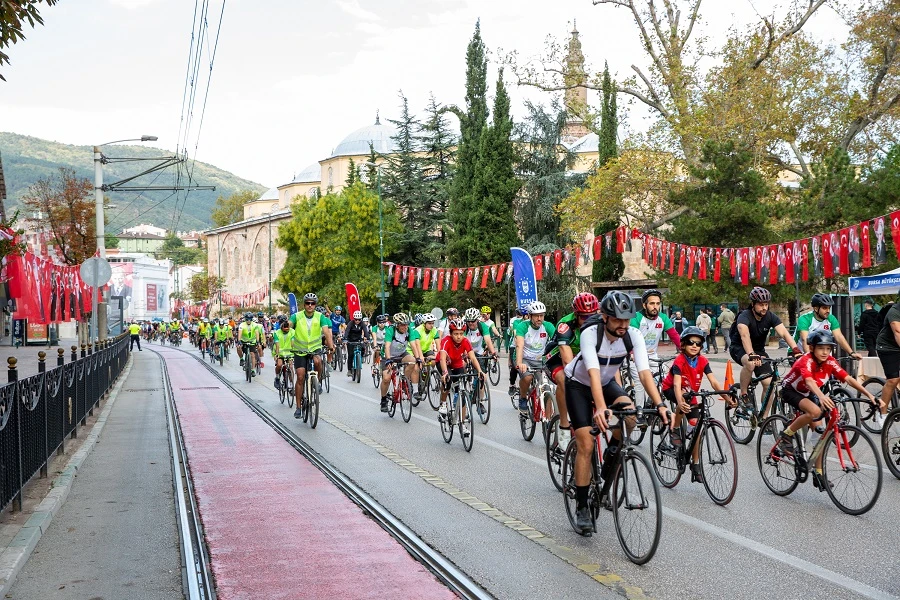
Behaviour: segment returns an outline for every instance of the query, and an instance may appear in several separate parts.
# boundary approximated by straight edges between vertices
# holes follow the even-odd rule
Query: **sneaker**
[[[579,533],[586,537],[591,537],[593,532],[593,524],[590,513],[589,508],[585,506],[576,509],[576,528],[580,530]]]
[[[885,421],[885,415],[880,412],[881,411],[876,411],[873,417],[873,428],[877,429],[879,430],[883,428]]]
[[[471,435],[470,426],[468,423],[464,423],[463,426],[463,437],[468,437]]]
[[[416,402],[421,402],[422,398],[422,396],[421,392],[418,392],[418,391],[413,394],[413,398],[414,398]]]
[[[691,481],[694,482],[703,483],[704,481],[702,472],[701,465],[695,463],[691,463],[690,467],[691,471]]]
[[[443,416],[447,416],[448,412],[447,402],[442,402],[438,410],[439,415]]]
[[[479,401],[476,406],[477,412],[479,416],[483,416],[485,414],[486,410],[484,406],[483,402]]]
[[[389,398],[387,397],[382,397],[380,407],[380,411],[384,413],[388,412],[388,404]]]
[[[516,386],[512,385],[510,385],[508,391],[508,396],[513,397],[517,394],[517,390]]]
[[[826,485],[833,489],[834,485],[825,480],[824,476],[814,471],[812,474],[812,481],[815,488],[821,492],[826,491]]]
[[[319,394],[321,395],[323,391],[323,387],[322,383],[319,383],[318,390]]]
[[[255,377],[256,376],[256,372],[255,370],[251,370],[251,377]]]
[[[787,457],[793,456],[794,449],[793,438],[782,433],[779,440],[774,449],[774,451],[778,456]]]
[[[243,367],[244,365],[244,359],[242,359],[244,358],[240,359],[240,365],[238,366]]]
[[[274,380],[274,387],[277,389],[275,390],[280,390],[281,388],[281,382],[279,377],[276,377]]]
[[[519,410],[521,414],[526,415],[528,414],[528,404],[527,399],[523,398],[519,398]]]
[[[571,439],[571,433],[569,428],[564,428],[560,426],[558,430],[557,439],[557,444],[559,448],[563,449],[567,448],[569,443]]]
[[[302,416],[302,412],[300,408],[298,407],[294,412],[294,418],[296,419],[300,419]]]
[[[656,450],[662,454],[674,457],[677,457],[677,449],[672,445],[668,439],[664,439],[659,443]]]

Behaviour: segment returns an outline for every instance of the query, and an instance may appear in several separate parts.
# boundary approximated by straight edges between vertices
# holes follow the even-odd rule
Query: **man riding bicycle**
[[[434,343],[440,333],[435,325],[436,319],[434,315],[430,313],[425,313],[422,317],[422,324],[415,328],[419,335],[420,348],[422,352],[423,361],[428,362],[434,360],[436,355],[437,345]]]
[[[469,360],[478,373],[480,383],[484,380],[484,374],[471,345],[465,334],[466,326],[459,318],[448,321],[448,328],[451,336],[441,341],[438,363],[443,382],[438,413],[444,416],[448,415],[447,397],[451,387],[450,375],[461,375],[465,373],[465,358]],[[471,434],[468,422],[463,423],[462,436],[467,437]],[[463,421],[467,418],[465,404],[459,408]]]
[[[631,354],[637,369],[639,378],[656,408],[663,423],[668,425],[668,409],[662,401],[654,382],[643,337],[638,329],[628,325],[636,313],[634,302],[629,295],[618,291],[609,291],[599,304],[603,318],[594,317],[587,321],[580,334],[581,352],[566,368],[565,394],[569,418],[574,429],[577,447],[575,470],[576,498],[576,525],[583,535],[591,536],[592,522],[587,502],[592,468],[592,456],[594,444],[591,428],[594,423],[602,432],[608,428],[607,407],[613,406],[623,410],[635,409],[631,399],[616,380],[616,375],[627,355]],[[616,429],[604,453],[600,475],[603,481],[600,500],[607,509],[612,508],[608,497],[613,475],[618,463],[618,450],[621,443],[621,430]],[[626,417],[626,429],[629,434],[635,424],[635,417]]]
[[[404,366],[404,372],[413,389],[417,389],[418,379],[418,371],[415,367],[417,363],[421,364],[421,349],[419,345],[419,334],[415,329],[411,329],[408,315],[404,313],[398,313],[393,316],[393,326],[387,328],[384,347],[384,371],[380,387],[381,395],[380,412],[388,412],[388,403],[390,399],[388,391],[391,381],[391,362],[396,362]]]
[[[239,327],[238,338],[239,342],[237,349],[241,367],[245,365],[245,360],[250,360],[251,372],[251,377],[255,377],[260,343],[260,332],[257,326],[253,321],[253,314],[248,312],[244,315],[244,319]],[[249,357],[244,355],[249,353]]]
[[[231,333],[231,329],[225,324],[220,323],[218,319],[215,319],[213,327],[213,351],[217,353],[220,351],[220,346],[226,343]]]
[[[282,369],[286,363],[292,365],[293,361],[293,352],[292,348],[293,344],[294,332],[290,327],[290,322],[286,319],[282,319],[277,330],[273,334],[273,344],[272,355],[276,359],[275,366],[275,377],[274,384],[275,388],[280,390],[281,386],[281,382],[280,377]]]
[[[474,307],[466,310],[464,314],[464,319],[466,327],[465,331],[466,337],[469,341],[480,366],[481,371],[487,370],[487,361],[490,356],[497,358],[498,354],[493,345],[490,328],[486,323],[481,320],[481,311]],[[487,391],[480,390],[478,395],[480,401]],[[480,413],[483,409],[479,402],[478,407]]]
[[[294,330],[294,335],[292,341],[292,349],[294,356],[294,367],[296,372],[295,387],[296,409],[293,417],[298,419],[302,417],[301,403],[307,371],[312,367],[317,371],[320,383],[324,378],[324,364],[318,352],[323,346],[323,336],[329,353],[333,353],[335,348],[332,330],[332,322],[321,312],[317,310],[318,298],[315,293],[307,293],[304,297],[303,302],[304,306],[303,311],[291,315],[290,322]]]
[[[815,331],[824,330],[831,332],[837,345],[841,348],[850,356],[856,360],[860,360],[862,356],[853,350],[840,329],[840,324],[837,319],[832,313],[833,300],[830,295],[822,293],[815,293],[811,299],[812,311],[799,315],[794,339],[802,344],[803,348],[808,348],[807,337]]]
[[[204,318],[198,327],[198,334],[201,351],[205,350],[210,351],[213,334],[213,327],[209,322],[208,318]]]
[[[519,385],[519,412],[526,415],[528,410],[527,399],[529,387],[534,376],[527,373],[529,369],[543,369],[542,360],[547,345],[555,333],[555,327],[551,324],[544,321],[546,306],[541,301],[533,301],[528,308],[528,320],[524,319],[515,324],[516,364],[517,370],[521,374]]]
[[[362,311],[355,311],[352,316],[352,320],[347,325],[344,332],[344,338],[348,346],[348,366],[352,358],[352,353],[349,346],[358,344],[362,345],[367,342],[370,342],[372,337],[367,325],[363,323]],[[351,368],[347,368],[347,376],[352,378]]]

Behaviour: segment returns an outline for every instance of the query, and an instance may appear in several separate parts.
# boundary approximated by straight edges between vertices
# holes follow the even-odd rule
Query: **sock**
[[[784,435],[788,437],[792,437],[795,433],[790,425],[783,431]]]
[[[584,508],[587,504],[589,486],[576,486],[575,493],[576,491],[576,504],[577,508]]]

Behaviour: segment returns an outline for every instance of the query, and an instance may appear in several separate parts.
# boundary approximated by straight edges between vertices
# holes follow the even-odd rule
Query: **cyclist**
[[[439,334],[439,329],[435,326],[436,320],[434,315],[430,313],[426,313],[422,315],[422,324],[416,328],[419,335],[419,340],[423,361],[428,362],[434,360],[437,348],[435,342]]]
[[[528,414],[527,395],[533,376],[527,373],[529,368],[536,369],[543,369],[542,360],[547,345],[555,333],[555,327],[551,324],[544,321],[546,310],[545,305],[539,301],[533,301],[528,308],[529,319],[520,321],[515,325],[516,361],[516,367],[521,375],[519,385],[519,409],[521,414]]]
[[[280,390],[281,386],[281,379],[280,377],[283,366],[292,362],[293,353],[292,349],[293,345],[294,330],[290,328],[290,323],[286,319],[282,319],[279,324],[279,328],[274,333],[272,355],[276,359],[275,366],[275,377],[274,384],[275,388]]]
[[[213,335],[213,327],[209,322],[209,318],[203,318],[202,322],[199,324],[197,332],[199,339],[201,350],[206,349],[207,351],[211,351],[211,342]]]
[[[525,311],[518,307],[515,311],[515,316],[511,319],[508,331],[507,343],[508,355],[508,363],[510,375],[510,383],[508,393],[511,398],[515,396],[516,392],[516,381],[519,373],[515,362],[515,327],[517,323],[524,319]]]
[[[440,324],[440,339],[442,340],[450,336],[449,325],[450,321],[454,319],[459,319],[461,315],[458,309],[452,307],[447,309],[446,315],[444,319]]]
[[[218,353],[220,345],[227,343],[231,330],[227,324],[221,323],[216,319],[213,326],[213,338],[214,342],[213,351]]]
[[[775,450],[778,454],[792,456],[794,452],[793,437],[796,432],[822,418],[822,408],[830,411],[834,406],[834,402],[821,391],[821,387],[831,375],[849,385],[868,398],[871,402],[875,402],[874,396],[844,370],[831,354],[837,344],[834,335],[828,330],[821,328],[809,334],[807,340],[809,351],[797,360],[782,380],[782,399],[797,410],[798,414],[782,433]],[[813,485],[821,491],[825,490],[822,466],[822,453],[820,453],[815,464],[813,476]],[[813,447],[824,430],[816,427],[810,427],[809,448]]]
[[[836,343],[850,356],[859,361],[862,357],[853,350],[842,333],[837,319],[832,313],[833,300],[830,295],[822,293],[815,293],[811,299],[812,310],[799,316],[797,320],[797,325],[794,340],[800,342],[801,347],[806,348],[808,335],[819,330],[827,330],[831,331]]]
[[[760,287],[754,287],[749,294],[750,306],[739,314],[731,331],[730,357],[742,366],[740,380],[741,403],[746,406],[751,401],[747,395],[747,389],[754,373],[758,376],[771,374],[771,365],[762,365],[761,357],[767,357],[765,346],[770,330],[774,329],[789,346],[796,355],[803,354],[777,315],[769,311],[771,295],[767,289]],[[763,386],[768,386],[768,379],[763,381]]]
[[[712,386],[714,390],[721,390],[720,384],[712,372],[709,362],[701,353],[707,335],[697,326],[688,326],[681,332],[680,341],[681,351],[673,362],[661,385],[663,395],[675,409],[670,437],[672,448],[659,448],[664,451],[677,451],[682,444],[680,424],[685,414],[687,416],[692,427],[700,417],[701,407],[696,399],[686,400],[684,396],[685,391],[699,392],[704,374]],[[703,482],[702,468],[699,463],[700,443],[695,443],[690,464],[692,482]],[[722,400],[729,401],[731,396],[722,395]]]
[[[566,378],[565,387],[568,415],[575,432],[577,448],[575,471],[576,495],[576,524],[583,535],[590,536],[592,531],[591,517],[587,504],[588,491],[591,475],[594,438],[591,434],[591,427],[594,423],[602,432],[608,428],[607,407],[612,406],[621,409],[634,409],[633,402],[615,379],[621,364],[627,355],[631,354],[638,371],[638,376],[648,393],[664,424],[669,424],[668,409],[662,401],[654,384],[643,337],[637,329],[628,325],[636,313],[634,302],[630,296],[620,291],[609,291],[600,302],[600,310],[603,316],[589,319],[581,331],[581,348],[579,354],[565,369]],[[607,509],[611,508],[608,496],[612,477],[618,461],[618,449],[621,442],[621,431],[617,429],[604,453],[600,475],[603,481],[600,500]],[[628,431],[633,428],[636,419],[630,417],[625,419]]]
[[[251,377],[255,376],[256,361],[258,360],[259,338],[259,331],[253,321],[253,314],[249,312],[244,315],[244,319],[239,327],[237,352],[240,359],[240,366],[243,367],[248,357],[244,354],[249,352],[249,358],[251,362]]]
[[[569,420],[565,397],[565,376],[564,369],[580,351],[580,329],[586,320],[599,311],[599,302],[594,294],[587,292],[581,292],[574,297],[572,303],[573,312],[563,317],[557,324],[555,334],[546,348],[546,369],[556,385],[556,396],[559,414],[558,447],[566,449],[571,436]],[[550,414],[550,409],[548,405],[546,414]]]
[[[342,307],[338,305],[334,307],[333,311],[330,317],[331,321],[331,328],[333,337],[336,341],[340,336],[343,328],[342,326],[346,324],[346,319],[342,314]]]
[[[491,307],[486,305],[481,307],[481,319],[484,324],[488,326],[491,336],[498,340],[501,336],[500,332],[495,323],[490,317],[492,311]]]
[[[638,329],[644,338],[648,357],[657,357],[658,345],[664,332],[676,347],[680,347],[680,337],[669,317],[661,312],[662,301],[662,293],[655,288],[644,292],[641,297],[642,308],[631,321],[630,326]]]
[[[465,334],[470,343],[477,358],[482,371],[485,371],[487,367],[487,361],[489,356],[497,358],[498,354],[493,344],[490,327],[482,320],[482,312],[478,309],[473,307],[466,309],[464,316],[464,321],[466,326]],[[484,409],[479,401],[477,406],[480,414]],[[482,393],[479,393],[479,400],[483,400]]]
[[[451,332],[450,337],[441,341],[439,356],[439,366],[444,382],[442,389],[440,401],[439,414],[446,416],[448,412],[446,400],[451,386],[450,375],[459,375],[465,373],[465,362],[463,358],[467,357],[478,373],[480,383],[484,378],[484,374],[465,332],[467,327],[461,319],[454,319],[449,321],[448,326]],[[468,422],[464,422],[463,429],[463,436],[467,437],[471,434]],[[460,408],[464,421],[467,417],[466,408],[463,404]]]
[[[373,362],[376,366],[378,364],[383,353],[384,340],[386,332],[388,319],[387,315],[381,314],[376,317],[376,326],[372,333],[374,345],[374,351]]]
[[[380,388],[381,392],[380,412],[387,412],[389,399],[388,388],[391,382],[391,361],[404,365],[404,372],[413,389],[417,389],[418,379],[418,372],[415,368],[415,363],[421,363],[421,350],[419,344],[419,333],[415,329],[411,329],[408,315],[404,313],[398,313],[393,316],[393,325],[387,328],[383,350],[384,370]]]
[[[363,323],[362,311],[355,311],[352,316],[352,320],[347,325],[344,332],[344,338],[348,345],[358,344],[362,345],[366,342],[370,342],[372,337],[371,333],[367,325]],[[352,358],[352,352],[348,350],[348,365]],[[347,376],[351,377],[350,367],[347,370]]]
[[[334,352],[334,341],[331,321],[317,308],[318,298],[315,293],[307,293],[303,300],[303,311],[291,315],[290,323],[294,330],[291,347],[294,360],[294,367],[296,372],[295,387],[296,409],[293,417],[299,419],[302,415],[300,407],[303,394],[307,370],[312,366],[318,372],[321,387],[321,382],[324,377],[324,364],[318,352],[323,346],[323,336],[329,352]]]

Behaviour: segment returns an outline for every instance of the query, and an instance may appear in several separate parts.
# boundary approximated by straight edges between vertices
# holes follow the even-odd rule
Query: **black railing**
[[[129,336],[125,334],[93,345],[82,346],[79,357],[77,346],[71,346],[70,362],[66,363],[63,348],[58,349],[57,366],[47,369],[45,352],[39,352],[38,374],[19,380],[17,370],[17,358],[8,358],[8,384],[0,386],[0,511],[12,502],[14,510],[21,510],[21,495],[24,485],[39,471],[41,477],[46,477],[48,462],[54,453],[64,454],[66,437],[76,438],[79,426],[85,426],[87,418],[106,395],[123,370],[129,355]]]

